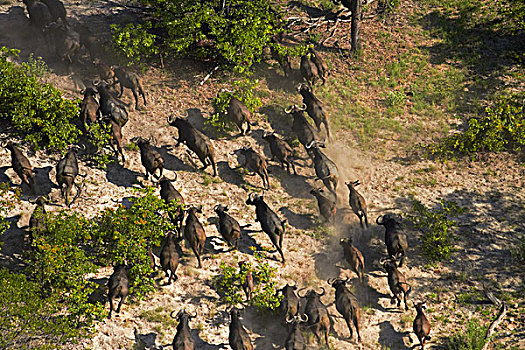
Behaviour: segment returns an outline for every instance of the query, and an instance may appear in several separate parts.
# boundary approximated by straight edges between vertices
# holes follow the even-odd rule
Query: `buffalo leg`
[[[350,320],[345,320],[347,324],[349,331],[349,339],[351,340],[353,336],[353,331],[352,329]]]
[[[201,268],[201,266],[202,268],[200,255],[196,248],[192,247],[192,249],[198,261],[198,267]]]
[[[111,296],[109,299],[110,309],[110,311],[108,317],[110,320],[111,318],[111,317],[113,310],[114,306],[113,308],[113,299]]]
[[[122,295],[116,311],[118,314],[120,311],[121,307],[124,302],[126,298],[126,295]]]
[[[132,91],[135,101],[135,109],[138,110],[139,108],[138,101],[139,97],[136,89],[132,89]]]

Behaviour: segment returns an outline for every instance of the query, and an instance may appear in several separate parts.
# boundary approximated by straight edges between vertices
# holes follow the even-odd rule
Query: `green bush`
[[[115,157],[115,152],[108,153],[109,150],[112,150],[110,144],[112,136],[111,135],[111,126],[108,124],[93,123],[87,126],[87,133],[89,136],[89,141],[96,149],[95,153],[86,155],[86,160],[90,161],[97,167],[102,169],[106,169],[108,164],[118,161],[119,154]]]
[[[147,252],[147,243],[156,246],[161,244],[166,231],[177,229],[170,221],[167,212],[176,210],[179,204],[175,202],[166,205],[163,200],[154,195],[152,187],[137,191],[143,196],[134,197],[132,206],[128,208],[121,206],[115,209],[109,208],[101,213],[94,228],[91,230],[94,249],[96,249],[96,257],[100,263],[108,265],[114,262],[119,263],[125,263],[129,266],[130,292],[139,298],[154,290],[154,280],[148,276],[153,272],[150,266],[150,262]]]
[[[442,200],[441,203],[441,208],[433,210],[426,207],[419,201],[412,202],[412,213],[407,216],[422,232],[423,246],[423,254],[432,262],[436,262],[446,260],[452,261],[451,256],[454,251],[454,237],[453,232],[458,223],[451,219],[465,212],[465,208],[458,206],[455,202]]]
[[[508,97],[498,99],[493,107],[486,108],[486,115],[482,117],[470,119],[468,124],[468,128],[463,132],[444,138],[440,143],[427,146],[427,154],[431,156],[435,156],[442,159],[453,159],[457,156],[469,155],[473,156],[479,152],[496,152],[507,151],[519,153],[525,151],[525,111],[524,107],[525,93],[521,93]]]
[[[10,192],[10,188],[8,183],[3,183],[3,181],[0,185],[0,236],[2,236],[5,231],[9,228],[10,224],[5,217],[8,215],[8,211],[13,208],[16,204],[20,202],[20,188],[15,188],[11,194]],[[0,241],[0,247],[3,242]]]
[[[92,222],[74,212],[61,211],[56,214],[46,213],[45,218],[47,230],[43,232],[35,232],[32,244],[33,249],[29,254],[28,260],[29,266],[27,272],[30,278],[41,286],[41,294],[45,297],[56,294],[62,297],[63,307],[67,308],[68,316],[75,325],[91,326],[95,320],[100,319],[104,316],[103,305],[88,303],[88,297],[96,288],[96,284],[86,280],[86,275],[97,271],[97,268],[89,254]]]
[[[232,0],[225,2],[210,0],[176,0],[172,1],[158,0],[139,0],[138,3],[143,6],[143,18],[137,19],[143,23],[139,25],[129,25],[119,28],[114,28],[115,40],[126,56],[133,56],[137,52],[142,55],[150,56],[157,52],[162,52],[165,56],[184,55],[200,58],[216,59],[219,63],[233,67],[240,73],[249,71],[253,64],[262,60],[265,47],[269,44],[272,37],[282,30],[278,10],[272,7],[271,2],[264,0]],[[146,38],[145,48],[141,47],[141,38]]]
[[[468,321],[466,329],[462,329],[448,339],[446,346],[446,350],[481,350],[485,344],[485,336],[487,328],[480,325],[478,319],[472,319]]]
[[[9,122],[17,133],[21,135],[37,149],[44,147],[51,150],[64,150],[68,145],[76,142],[81,132],[71,121],[79,115],[79,100],[69,100],[63,98],[61,92],[50,85],[40,83],[37,78],[32,64],[18,65],[7,60],[11,57],[15,57],[19,54],[17,50],[12,50],[2,47],[0,51],[0,118]]]
[[[254,289],[251,300],[247,303],[254,306],[261,311],[269,309],[272,310],[276,309],[279,305],[282,297],[276,294],[276,277],[275,273],[276,269],[269,266],[267,262],[263,260],[263,256],[259,253],[255,251],[254,255],[256,262],[255,266],[247,262],[239,269],[222,261],[220,267],[221,273],[214,278],[214,286],[218,293],[222,296],[221,301],[229,305],[234,306],[242,303],[245,298],[242,288],[243,283],[244,283],[248,272],[252,273],[254,284]]]
[[[141,57],[147,57],[149,58],[159,54],[159,49],[155,44],[156,36],[148,32],[152,26],[151,22],[146,22],[143,24],[138,24],[130,23],[123,27],[120,27],[114,24],[110,25],[114,41],[117,47],[124,55],[128,60],[134,63],[138,63]]]
[[[28,281],[23,274],[11,273],[6,268],[0,268],[0,313],[0,349],[56,349],[75,340],[80,335],[85,334],[85,329],[78,328],[75,321],[62,312],[63,308],[60,295],[56,294],[45,297],[41,295],[41,287],[40,283]]]
[[[206,120],[205,124],[210,125],[222,131],[232,131],[236,129],[236,126],[229,120],[224,117],[226,113],[232,95],[244,103],[249,110],[253,113],[262,105],[259,97],[257,97],[257,88],[259,85],[259,80],[244,79],[233,82],[234,92],[225,91],[220,92],[217,97],[213,99],[212,104],[214,110],[214,114]]]

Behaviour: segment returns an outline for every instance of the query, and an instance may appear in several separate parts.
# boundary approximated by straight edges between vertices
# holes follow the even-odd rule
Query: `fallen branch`
[[[490,339],[498,325],[503,321],[508,310],[508,305],[504,302],[502,302],[499,312],[498,317],[493,321],[489,327],[485,336],[485,344],[481,350],[487,350],[490,344]]]
[[[333,27],[332,26],[331,34],[325,39],[320,43],[323,45],[327,42],[327,41],[333,37],[337,29],[337,27],[340,21],[338,20],[336,20],[336,21]]]
[[[218,65],[216,66],[215,66],[211,72],[201,81],[199,85],[201,85],[202,86],[212,75],[215,71],[219,69],[219,65]]]

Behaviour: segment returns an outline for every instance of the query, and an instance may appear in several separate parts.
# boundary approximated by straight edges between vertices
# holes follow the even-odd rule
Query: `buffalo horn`
[[[301,291],[308,289],[306,288],[308,287],[304,287],[297,291],[297,295],[302,298],[304,298],[308,292],[303,295],[300,295]]]
[[[319,296],[323,296],[326,292],[325,288],[321,286],[320,288],[324,291],[321,293],[316,293],[319,294]]]
[[[336,279],[335,278],[331,278],[327,280],[327,283],[331,285],[333,285],[333,283],[334,283]]]
[[[295,105],[291,105],[290,107],[284,109],[284,111],[286,114],[290,114],[292,110],[293,107],[295,107]]]
[[[300,108],[299,106],[298,109],[301,111],[305,111],[306,109],[306,104],[303,103]]]
[[[376,219],[376,223],[379,225],[383,225],[384,221],[384,216],[382,215],[378,216]],[[381,220],[381,221],[378,220],[382,219]]]
[[[172,115],[168,115],[167,120],[167,121],[170,125],[173,121],[173,116]]]

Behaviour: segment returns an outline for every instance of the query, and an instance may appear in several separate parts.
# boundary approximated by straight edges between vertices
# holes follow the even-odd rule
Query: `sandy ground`
[[[345,140],[350,136],[340,133],[327,146],[327,154],[338,164],[340,171],[337,224],[320,238],[316,202],[308,191],[314,183],[314,172],[303,149],[299,149],[298,176],[292,176],[270,161],[271,190],[265,193],[266,201],[289,223],[283,245],[288,264],[282,266],[276,253],[270,254],[269,265],[277,267],[279,286],[295,282],[301,287],[326,288],[327,292],[321,299],[328,307],[333,323],[330,338],[331,349],[410,349],[419,343],[411,329],[415,313],[412,302],[427,299],[433,338],[427,349],[438,349],[445,336],[462,327],[461,320],[479,314],[475,306],[455,303],[459,291],[482,290],[482,282],[497,284],[499,295],[523,290],[523,273],[512,258],[511,248],[519,238],[525,195],[523,189],[524,167],[508,155],[491,156],[479,163],[464,162],[441,164],[428,161],[409,159],[393,154],[381,158],[353,147]],[[195,170],[189,161],[184,146],[174,147],[175,130],[167,125],[166,118],[170,113],[189,114],[190,120],[202,129],[205,116],[212,111],[210,102],[221,86],[213,84],[215,77],[203,86],[197,84],[213,66],[181,60],[165,71],[152,67],[141,73],[150,104],[140,111],[130,108],[130,122],[122,129],[127,144],[133,136],[153,137],[166,162],[167,175],[179,174],[175,185],[190,204],[203,204],[203,213],[200,217],[208,236],[203,267],[198,269],[194,255],[187,249],[176,283],[166,287],[163,280],[156,293],[141,302],[127,302],[119,316],[99,323],[93,336],[69,348],[114,349],[132,349],[135,343],[134,328],[142,335],[154,334],[157,346],[170,344],[175,334],[174,323],[158,322],[151,315],[166,320],[170,312],[183,309],[199,315],[190,323],[198,340],[198,349],[228,349],[228,317],[209,281],[218,273],[221,261],[254,260],[249,247],[255,244],[271,249],[271,243],[257,223],[243,233],[240,251],[226,252],[213,221],[213,208],[217,203],[228,204],[232,215],[242,224],[254,223],[254,208],[246,206],[247,186],[262,186],[259,177],[243,176],[235,169],[238,160],[230,153],[248,143],[269,156],[269,148],[262,139],[263,132],[285,118],[281,112],[268,116],[271,124],[261,119],[251,135],[235,138],[223,138],[205,130],[212,138],[216,150],[219,174],[218,181],[208,182],[210,174]],[[411,202],[411,196],[427,204],[433,204],[440,199],[454,200],[470,210],[463,216],[454,260],[434,268],[427,267],[421,255],[420,234],[414,230],[409,232],[409,257],[407,267],[400,268],[413,288],[409,312],[390,305],[390,294],[385,273],[377,262],[386,252],[383,241],[383,228],[375,224],[375,218],[386,211],[403,212]],[[75,64],[72,76],[65,75],[64,67],[38,38],[12,2],[0,6],[0,45],[21,49],[21,59],[27,58],[30,52],[43,57],[52,70],[44,79],[65,91],[65,95],[81,97],[78,89],[96,77],[96,71],[88,64]],[[127,196],[144,181],[138,152],[125,150],[127,160],[124,165],[111,165],[106,172],[81,164],[81,172],[86,173],[85,191],[72,208],[89,216]],[[346,324],[335,309],[333,289],[325,281],[334,277],[350,277],[350,283],[362,307],[362,345],[350,338]],[[122,8],[114,7],[101,1],[79,2],[65,1],[71,18],[93,25],[103,40],[109,40],[108,26],[130,14]],[[282,348],[288,331],[275,317],[247,308],[242,313],[244,322],[257,349]],[[23,228],[28,222],[33,206],[24,191],[23,200],[10,214],[14,225],[4,234],[0,262],[14,268],[22,265]],[[525,349],[523,297],[513,296],[510,316],[502,324],[496,340],[506,348],[515,345]],[[28,152],[29,159],[37,170],[37,184],[41,194],[49,193],[53,200],[61,202],[60,193],[55,184],[55,165],[59,156]],[[366,281],[361,284],[342,259],[339,238],[353,236],[354,243],[365,255]],[[343,182],[357,179],[363,183],[358,189],[368,202],[370,227],[362,231],[357,218],[348,207],[348,192]],[[20,181],[9,166],[9,151],[3,150],[0,154],[0,181],[17,186]],[[290,135],[291,122],[279,124],[279,130]],[[112,271],[109,267],[98,272],[100,277],[109,277]],[[263,100],[263,106],[271,103],[271,89]],[[122,99],[128,103],[133,101],[128,90]],[[479,304],[481,308],[496,312],[493,306]],[[315,337],[310,337],[312,350],[317,348]],[[3,132],[1,138],[11,138]]]

